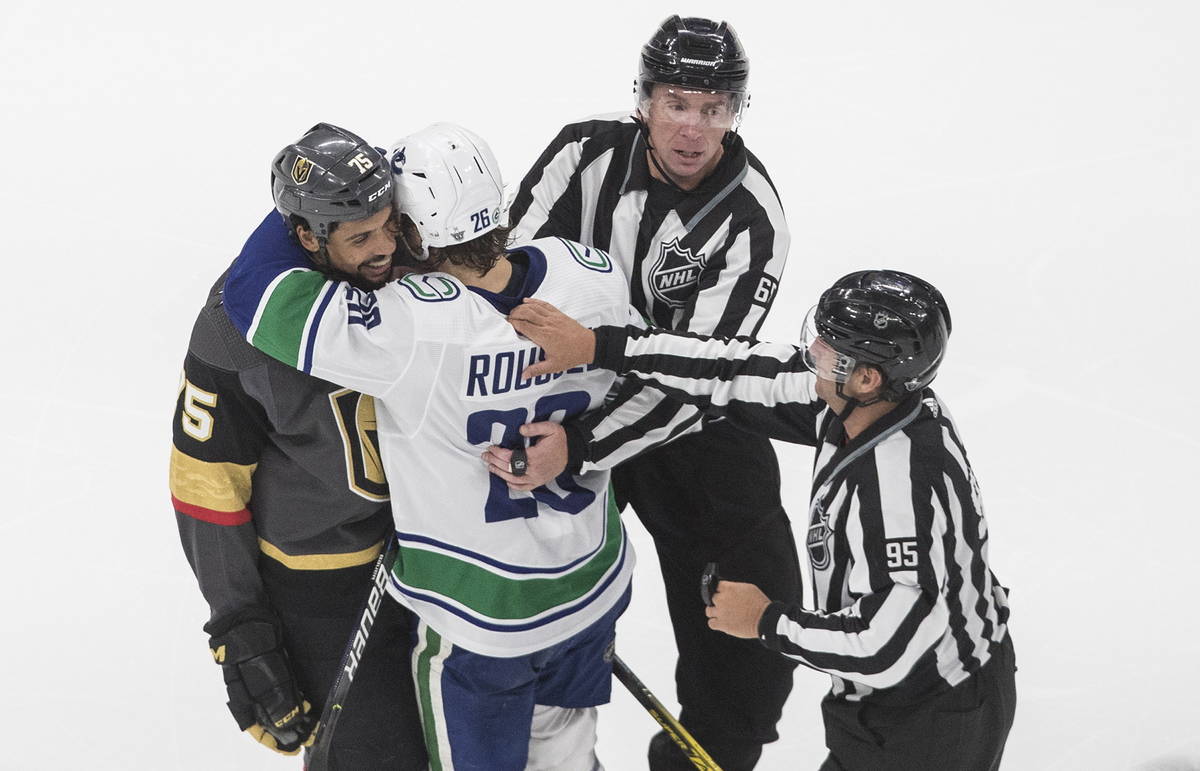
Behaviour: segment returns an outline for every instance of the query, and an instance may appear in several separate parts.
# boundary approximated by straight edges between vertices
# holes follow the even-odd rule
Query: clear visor
[[[708,91],[667,84],[646,83],[638,91],[638,108],[643,117],[649,121],[669,123],[674,125],[701,128],[718,128],[729,130],[740,124],[746,94],[726,91]]]
[[[806,315],[801,335],[800,345],[806,366],[820,378],[839,383],[845,383],[856,366],[856,360],[852,357],[837,351],[818,333],[815,320],[816,305]]]

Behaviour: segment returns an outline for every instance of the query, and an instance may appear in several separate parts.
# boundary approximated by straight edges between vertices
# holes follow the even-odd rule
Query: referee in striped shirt
[[[509,214],[517,240],[556,235],[607,251],[630,280],[632,304],[655,326],[713,335],[754,335],[770,308],[787,255],[790,238],[778,196],[764,168],[736,132],[746,97],[749,63],[734,30],[724,22],[674,16],[666,20],[643,49],[634,114],[614,114],[565,126],[524,178]],[[523,433],[542,437],[528,452],[533,467],[555,442],[571,446],[570,464],[616,466],[613,480],[619,501],[630,503],[656,542],[679,656],[676,678],[682,721],[726,771],[744,771],[756,765],[763,743],[779,738],[775,727],[790,689],[793,663],[745,642],[713,635],[706,629],[694,580],[706,561],[719,560],[781,596],[800,592],[800,572],[791,528],[780,499],[778,463],[768,439],[722,422],[698,427],[699,414],[649,389],[641,393],[624,390],[605,411],[566,428],[541,423]],[[651,741],[651,771],[692,768],[668,737],[661,732]],[[655,448],[622,464],[648,445]]]
[[[988,534],[978,487],[959,433],[942,400],[928,387],[940,365],[950,330],[950,315],[941,294],[925,281],[897,271],[863,271],[841,278],[809,313],[800,348],[746,339],[721,340],[660,330],[602,328],[589,332],[544,303],[526,304],[509,316],[518,330],[547,350],[547,360],[525,374],[592,362],[642,381],[752,431],[817,447],[806,538],[815,596],[806,608],[795,594],[773,602],[754,584],[722,580],[706,613],[710,627],[740,638],[758,637],[765,646],[832,676],[832,687],[822,704],[829,754],[820,769],[997,769],[1015,712],[1014,652],[1008,630],[1008,595],[989,568],[987,553]]]

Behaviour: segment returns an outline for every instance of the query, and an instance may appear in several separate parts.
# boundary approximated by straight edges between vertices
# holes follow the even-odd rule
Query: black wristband
[[[596,366],[613,371],[619,374],[624,374],[625,347],[631,327],[601,326],[594,329],[595,345],[593,362]]]
[[[767,648],[778,651],[780,649],[779,636],[776,631],[779,619],[786,607],[784,603],[777,601],[772,601],[765,609],[759,621],[757,630],[758,638]]]
[[[565,472],[577,475],[581,469],[582,465],[590,459],[590,448],[591,432],[574,420],[570,420],[562,424],[566,436],[568,456]]]

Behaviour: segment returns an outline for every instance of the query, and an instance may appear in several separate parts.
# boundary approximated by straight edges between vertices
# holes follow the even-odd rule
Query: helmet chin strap
[[[680,186],[669,172],[664,167],[659,159],[657,150],[651,142],[650,133],[646,124],[638,115],[634,115],[634,120],[639,127],[640,132],[647,147],[651,162],[668,184],[678,192],[687,192]]]
[[[838,397],[846,402],[846,407],[838,414],[843,426],[855,408],[869,406],[877,403],[883,400],[882,392],[878,395],[868,400],[863,401],[844,393],[844,383],[836,382],[836,393]]]

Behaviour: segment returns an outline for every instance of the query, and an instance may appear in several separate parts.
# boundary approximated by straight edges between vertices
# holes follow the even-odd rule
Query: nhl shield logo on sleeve
[[[693,292],[705,263],[703,254],[693,254],[691,249],[682,247],[677,236],[668,243],[661,244],[658,257],[650,273],[650,288],[655,298],[673,308],[683,308]]]
[[[295,184],[302,185],[308,181],[313,165],[313,163],[306,158],[298,156],[295,161],[291,170],[291,177]]]

